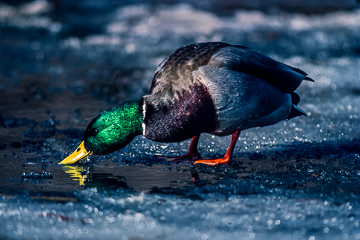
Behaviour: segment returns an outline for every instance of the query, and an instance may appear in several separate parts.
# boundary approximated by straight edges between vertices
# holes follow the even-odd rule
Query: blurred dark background
[[[360,2],[353,0],[254,0],[234,1],[216,0],[182,1],[48,0],[28,1],[10,0],[0,2],[0,224],[0,239],[65,239],[83,238],[91,239],[231,239],[309,239],[355,239],[359,237],[360,206],[358,197],[360,189]],[[89,121],[101,111],[123,101],[139,98],[148,92],[157,65],[174,50],[187,43],[219,41],[245,45],[307,72],[316,82],[304,82],[296,91],[302,97],[299,105],[308,115],[263,128],[250,129],[242,133],[236,147],[233,161],[230,165],[217,168],[194,168],[191,163],[168,163],[155,158],[154,154],[179,155],[187,151],[189,142],[169,144],[156,143],[139,136],[128,146],[117,152],[104,157],[92,155],[91,164],[65,168],[56,165],[79,144]],[[229,137],[213,137],[204,133],[201,137],[199,148],[204,157],[222,156],[229,143]],[[45,199],[49,202],[39,202],[33,199]]]

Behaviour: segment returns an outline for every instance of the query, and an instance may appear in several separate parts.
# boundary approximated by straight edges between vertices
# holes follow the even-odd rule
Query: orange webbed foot
[[[232,134],[232,138],[231,143],[227,152],[223,158],[216,159],[212,160],[198,160],[193,163],[195,164],[203,164],[213,166],[225,164],[228,164],[232,156],[235,145],[240,134],[240,130],[238,129]]]
[[[222,158],[209,160],[198,160],[193,163],[194,164],[203,164],[211,166],[213,166],[227,164],[229,163],[230,159],[230,157],[226,157]]]

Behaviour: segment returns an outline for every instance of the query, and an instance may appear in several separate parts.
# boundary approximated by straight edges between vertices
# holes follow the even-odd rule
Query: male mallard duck
[[[232,134],[231,145],[223,158],[211,160],[198,160],[193,163],[211,165],[224,164],[230,161],[237,140],[241,131],[252,127],[272,125],[282,120],[289,119],[306,113],[297,107],[300,97],[293,91],[305,80],[313,81],[304,71],[274,60],[258,52],[239,45],[235,45],[219,42],[210,42],[189,45],[178,49],[162,61],[155,73],[151,86],[150,95],[143,96],[139,101],[127,102],[101,113],[89,123],[84,135],[84,140],[76,150],[58,164],[70,164],[94,154],[103,155],[116,151],[127,145],[136,136],[141,134],[154,141],[163,142],[179,142],[192,137],[188,154],[175,159],[190,158],[194,160],[201,158],[196,148],[201,133],[208,133],[220,136]]]

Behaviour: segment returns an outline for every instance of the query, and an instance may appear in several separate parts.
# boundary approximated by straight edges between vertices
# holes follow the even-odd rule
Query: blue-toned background
[[[165,1],[97,1],[93,0],[13,1],[0,1],[0,239],[119,239],[123,240],[154,239],[360,239],[360,13],[359,2],[353,0],[337,1],[281,1]],[[125,100],[138,98],[148,93],[154,71],[163,58],[179,47],[190,42],[221,41],[245,45],[307,72],[316,82],[304,82],[296,92],[302,97],[299,106],[308,113],[308,117],[300,117],[271,126],[247,130],[241,133],[231,165],[218,167],[194,166],[189,162],[170,163],[157,158],[155,154],[178,155],[187,151],[189,141],[171,144],[156,143],[139,136],[129,145],[116,153],[101,157],[93,156],[88,164],[64,167],[56,165],[80,143],[85,126],[100,111]],[[204,157],[223,156],[229,144],[231,137],[215,137],[204,134],[200,140],[199,150]]]

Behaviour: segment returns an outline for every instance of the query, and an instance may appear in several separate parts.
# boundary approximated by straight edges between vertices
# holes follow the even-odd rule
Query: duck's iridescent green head
[[[94,119],[90,123],[87,128],[84,135],[84,144],[86,149],[98,155],[104,155],[115,151],[125,146],[137,135],[141,134],[142,129],[141,125],[143,121],[142,114],[142,108],[138,102],[129,102],[113,108],[100,114]]]
[[[84,135],[84,140],[75,151],[61,162],[58,164],[70,164],[87,157],[93,154],[100,155],[108,154],[120,149],[125,146],[137,135],[142,134],[142,125],[143,121],[142,110],[142,105],[140,101],[136,102],[130,102],[124,103],[109,110],[105,111],[100,114],[89,123]]]

